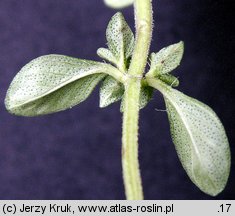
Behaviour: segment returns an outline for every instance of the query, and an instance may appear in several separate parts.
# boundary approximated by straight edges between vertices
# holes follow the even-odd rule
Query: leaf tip
[[[119,20],[124,21],[125,19],[122,13],[119,11],[120,12],[116,12],[112,17],[109,23],[109,24],[113,24],[115,21]]]

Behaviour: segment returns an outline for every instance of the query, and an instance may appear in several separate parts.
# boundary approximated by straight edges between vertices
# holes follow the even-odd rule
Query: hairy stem
[[[136,33],[136,42],[131,64],[129,69],[128,76],[125,82],[124,110],[123,118],[122,157],[123,174],[126,197],[129,200],[139,200],[143,199],[143,193],[140,172],[139,168],[138,153],[138,131],[139,109],[139,101],[140,97],[141,81],[147,62],[147,60],[152,33],[152,7],[151,0],[136,0],[134,5],[135,9]]]

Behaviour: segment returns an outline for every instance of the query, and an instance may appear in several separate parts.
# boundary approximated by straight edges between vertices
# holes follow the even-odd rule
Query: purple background
[[[74,108],[63,112],[41,117],[29,118],[19,117],[8,114],[4,106],[4,100],[7,89],[12,79],[20,68],[32,59],[45,54],[54,53],[67,55],[82,58],[99,60],[96,54],[97,48],[104,46],[106,42],[105,35],[106,25],[115,11],[105,7],[102,0],[0,0],[0,199],[125,199],[124,194],[121,169],[121,116],[118,103],[105,109],[100,109],[98,105],[99,97],[97,88],[87,101]],[[155,24],[153,40],[151,50],[156,51],[165,46],[183,40],[185,44],[185,53],[181,66],[174,72],[180,79],[181,83],[179,90],[206,103],[214,109],[224,124],[230,141],[232,154],[232,169],[228,184],[224,192],[219,195],[216,199],[235,199],[234,145],[235,137],[235,101],[234,97],[235,85],[234,59],[232,55],[234,51],[234,10],[232,6],[232,1],[220,0],[182,0],[178,1],[170,0],[153,0]],[[160,94],[156,93],[153,100],[149,103],[148,107],[141,111],[140,130],[140,159],[144,190],[146,199],[214,199],[199,191],[191,182],[182,168],[177,156],[170,135],[166,112],[156,112],[155,108],[164,109],[164,104]],[[133,12],[131,7],[122,11],[133,29]]]

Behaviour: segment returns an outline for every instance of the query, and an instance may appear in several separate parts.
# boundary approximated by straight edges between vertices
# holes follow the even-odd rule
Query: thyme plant
[[[214,196],[221,192],[225,187],[230,171],[230,151],[227,137],[223,125],[213,110],[206,105],[174,89],[179,85],[179,80],[170,73],[179,65],[183,55],[184,47],[183,42],[176,43],[149,55],[149,48],[152,36],[152,29],[153,25],[151,0],[105,0],[106,4],[117,9],[134,3],[136,30],[135,37],[120,11],[114,15],[108,25],[106,35],[108,48],[98,48],[97,54],[108,63],[85,60],[54,54],[40,57],[33,60],[23,67],[13,80],[6,95],[5,103],[8,111],[13,114],[24,116],[38,116],[61,111],[72,107],[87,99],[97,84],[101,82],[100,93],[100,107],[104,107],[121,100],[121,111],[123,115],[122,158],[123,175],[126,195],[127,199],[143,199],[143,193],[139,168],[138,153],[138,130],[139,110],[145,107],[151,98],[154,90],[160,91],[164,98],[169,121],[172,138],[179,158],[183,167],[192,181],[199,189],[207,194]],[[149,71],[145,73],[148,59],[151,63]]]

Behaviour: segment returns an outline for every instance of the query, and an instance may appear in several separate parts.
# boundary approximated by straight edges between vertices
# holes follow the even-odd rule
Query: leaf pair
[[[27,116],[34,116],[47,114],[67,109],[79,104],[87,98],[99,82],[103,80],[100,90],[100,107],[104,107],[122,99],[124,92],[123,78],[128,69],[130,60],[134,46],[134,36],[130,28],[121,13],[116,13],[112,18],[108,25],[106,33],[108,44],[108,49],[104,48],[97,49],[98,55],[115,65],[116,68],[109,64],[73,58],[60,55],[48,55],[40,57],[32,61],[25,66],[21,70],[16,76],[12,82],[6,96],[6,108],[13,114]],[[150,98],[150,91],[151,87],[142,89],[141,108],[146,105]]]
[[[130,28],[121,13],[116,13],[112,18],[108,25],[106,33],[108,44],[108,49],[102,48],[98,49],[98,55],[114,64],[118,69],[109,64],[92,61],[78,59],[60,55],[49,55],[43,56],[32,61],[25,66],[21,70],[16,76],[11,84],[5,101],[7,109],[13,114],[27,116],[36,116],[56,112],[70,108],[78,104],[86,99],[100,81],[104,80],[101,86],[100,93],[100,107],[104,107],[122,99],[124,92],[124,87],[122,83],[122,79],[127,71],[134,46],[134,36]],[[142,97],[141,101],[147,101],[145,89],[143,89]]]
[[[226,184],[230,170],[230,151],[227,137],[222,124],[217,116],[211,108],[195,99],[189,97],[170,87],[178,84],[178,79],[171,75],[169,73],[177,67],[182,59],[183,51],[183,43],[181,42],[163,49],[156,54],[151,54],[151,65],[150,72],[146,74],[146,78],[149,85],[160,91],[163,95],[165,100],[172,138],[179,158],[190,179],[203,191],[208,194],[215,196],[223,190]]]
[[[128,74],[129,65],[134,47],[135,40],[134,35],[130,28],[126,22],[122,14],[118,12],[111,19],[106,30],[106,34],[108,49],[104,48],[99,48],[96,53],[102,58],[112,63],[121,71],[126,74]],[[117,80],[113,79],[113,78],[109,76],[105,78],[105,79],[101,86],[100,91],[100,107],[105,107],[109,105],[122,99],[124,94],[124,85]],[[140,102],[140,108],[145,107],[152,97],[153,88],[149,87],[142,87],[141,91]],[[123,111],[123,101],[121,107],[121,111]]]
[[[131,57],[133,51],[134,45],[134,36],[130,28],[126,22],[122,14],[118,12],[111,19],[106,30],[106,34],[108,49],[104,48],[99,48],[96,53],[102,58],[112,63],[120,70],[124,73],[126,73],[128,68],[128,61]],[[108,76],[104,81],[101,86],[100,91],[100,107],[102,108],[107,106],[122,99],[124,92],[124,85],[117,80],[113,79],[112,77]]]

